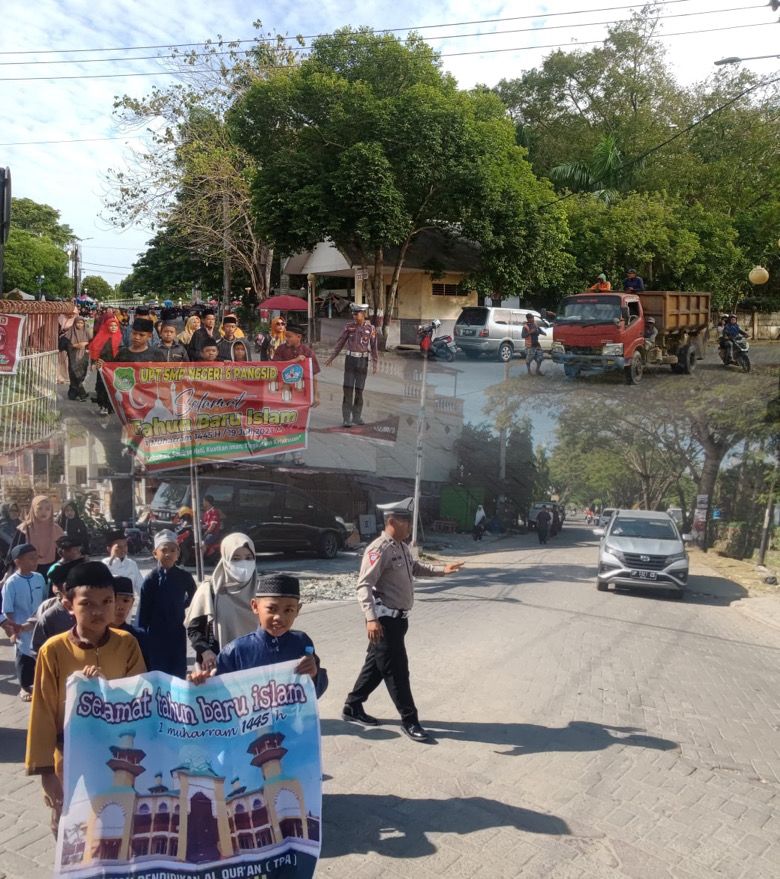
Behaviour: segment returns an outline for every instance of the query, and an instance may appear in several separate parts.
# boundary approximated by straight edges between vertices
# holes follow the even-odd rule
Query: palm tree
[[[626,161],[614,136],[610,134],[603,137],[595,147],[588,162],[577,161],[560,165],[552,168],[549,175],[553,182],[574,192],[590,192],[598,199],[608,203],[614,201],[618,193],[627,189],[632,178],[632,174],[638,163]]]

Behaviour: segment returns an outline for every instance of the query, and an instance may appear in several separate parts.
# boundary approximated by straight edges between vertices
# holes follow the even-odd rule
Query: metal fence
[[[17,373],[11,376],[4,376],[0,381],[0,454],[5,455],[15,450],[41,442],[49,437],[59,421],[56,390],[58,351],[53,351],[24,355],[19,359]]]

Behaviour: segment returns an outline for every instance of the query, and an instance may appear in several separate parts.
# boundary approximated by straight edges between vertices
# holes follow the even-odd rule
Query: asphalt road
[[[409,635],[413,687],[423,722],[436,737],[431,745],[415,744],[400,734],[397,717],[383,689],[366,704],[384,723],[366,732],[339,720],[342,701],[360,666],[366,642],[355,601],[307,604],[298,623],[311,635],[330,674],[330,688],[321,701],[324,765],[323,852],[317,876],[396,879],[539,877],[645,877],[770,879],[780,863],[780,750],[778,705],[780,632],[743,616],[732,606],[742,589],[702,569],[691,581],[691,598],[682,603],[656,595],[598,593],[594,586],[595,541],[589,531],[571,525],[547,547],[539,547],[533,534],[476,544],[459,541],[468,566],[457,576],[420,582]],[[0,877],[32,879],[47,875],[53,853],[37,780],[23,777],[21,766],[27,708],[16,699],[10,650],[0,650]]]

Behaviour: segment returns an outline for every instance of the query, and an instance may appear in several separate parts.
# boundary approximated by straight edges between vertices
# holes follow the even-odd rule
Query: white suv
[[[676,597],[682,598],[688,582],[689,561],[685,546],[689,536],[681,536],[676,524],[668,513],[647,511],[617,509],[606,528],[596,528],[593,533],[600,538],[597,580],[597,590],[606,591],[611,583],[615,588],[656,587],[671,590]]]

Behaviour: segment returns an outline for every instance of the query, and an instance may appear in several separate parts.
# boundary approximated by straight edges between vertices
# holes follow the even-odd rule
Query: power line
[[[123,57],[106,57],[102,58],[19,61],[0,61],[0,66],[25,66],[100,63],[173,60],[177,58],[223,57],[233,55],[233,50],[215,52],[194,52],[179,56],[172,54]],[[508,34],[546,31],[553,30],[614,25],[619,22],[612,20],[549,25],[483,32],[437,35],[428,39],[435,41],[493,36]],[[753,5],[711,9],[693,12],[674,13],[658,17],[659,22],[677,18],[692,17],[762,9],[766,9],[766,4],[753,4]],[[292,48],[288,51],[296,53],[310,51],[312,45]],[[253,49],[241,51],[241,54],[250,55]]]
[[[124,78],[150,76],[182,76],[186,71],[161,71],[155,71],[107,74],[91,74],[23,77],[0,77],[1,82],[79,80]],[[498,49],[480,49],[460,52],[440,53],[441,58],[509,52],[531,51],[542,49],[561,48],[574,49],[589,45],[596,45],[604,43],[604,39],[513,47]],[[748,28],[765,27],[765,22],[750,24],[736,25],[654,35],[654,39],[665,39],[673,37],[686,36]],[[269,65],[268,69],[288,69],[290,65]]]
[[[104,268],[115,268],[130,271],[131,269],[127,267],[110,264],[102,264],[84,261],[81,263],[85,266]]]
[[[528,20],[593,13],[617,11],[642,8],[642,2],[626,5],[583,9],[564,12],[557,12],[456,22],[443,22],[435,24],[383,29],[375,31],[381,34],[417,31],[445,27],[453,27],[521,20]],[[164,44],[135,46],[49,50],[17,50],[0,52],[0,56],[31,54],[64,54],[94,52],[133,51],[160,49],[202,47],[206,41],[194,43]],[[221,42],[228,45],[259,42],[257,38],[246,38]],[[317,34],[301,35],[302,40],[316,39],[322,37],[335,36],[334,32]],[[691,2],[691,0],[659,0],[658,5],[663,6]],[[284,40],[298,40],[294,37],[283,37]],[[260,42],[276,42],[274,38]]]
[[[6,147],[28,145],[44,145],[55,144],[76,143],[110,141],[136,139],[140,139],[143,135],[126,135],[124,136],[116,136],[70,139],[31,141],[0,143],[0,147]]]

